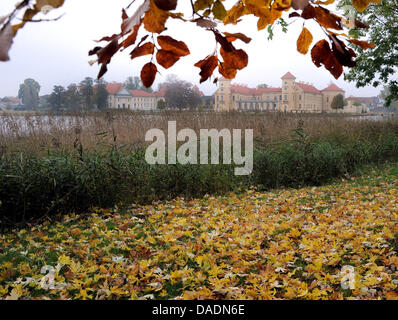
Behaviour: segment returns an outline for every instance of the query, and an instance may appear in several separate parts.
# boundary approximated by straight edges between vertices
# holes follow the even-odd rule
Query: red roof
[[[133,96],[140,97],[164,97],[167,89],[163,88],[162,89],[156,92],[151,93],[141,90],[129,90],[129,91]]]
[[[260,95],[263,93],[271,93],[280,92],[283,90],[280,88],[265,88],[255,89],[240,85],[232,85],[231,88],[231,92],[245,95]]]
[[[296,77],[292,74],[289,72],[288,72],[281,78],[284,79],[296,79]]]
[[[123,85],[119,83],[110,83],[106,85],[106,88],[109,94],[112,95],[117,94],[123,87]]]
[[[329,85],[327,88],[326,88],[321,91],[340,91],[344,92],[344,90],[340,88],[336,85],[334,84]]]
[[[320,91],[312,85],[302,83],[298,82],[297,81],[296,85],[301,88],[304,92],[309,93],[317,94],[321,94],[321,91]]]

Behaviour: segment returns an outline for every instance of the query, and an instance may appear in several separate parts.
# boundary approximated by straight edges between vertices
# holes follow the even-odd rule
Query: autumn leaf
[[[337,59],[331,49],[329,43],[325,40],[319,40],[314,46],[311,51],[311,55],[313,63],[318,67],[319,67],[323,64],[328,71],[337,79],[340,77],[343,72],[343,68],[341,63]]]
[[[248,66],[248,56],[245,51],[241,49],[232,51],[233,52],[228,52],[221,48],[220,51],[221,55],[223,58],[225,63],[230,67],[234,69],[241,70]]]
[[[381,0],[352,0],[352,3],[356,10],[360,12],[362,12],[367,9],[367,8],[371,3],[380,4],[381,2]]]
[[[174,52],[162,49],[157,52],[156,57],[157,61],[160,65],[166,69],[168,69],[173,66],[176,62],[180,60],[180,56],[178,55]]]
[[[309,0],[292,0],[292,7],[296,10],[301,10],[305,9],[308,5],[309,4]]]
[[[244,7],[242,2],[240,2],[235,5],[229,10],[228,10],[226,15],[223,21],[224,24],[236,24],[239,18],[243,16],[245,11],[245,7]]]
[[[8,53],[13,43],[13,39],[14,35],[13,30],[11,24],[7,24],[4,28],[0,33],[0,61],[7,61],[10,59]],[[1,22],[0,25],[1,27]]]
[[[218,65],[218,60],[216,56],[210,56],[206,58],[202,60],[201,60],[195,64],[195,67],[197,67],[201,69],[200,76],[201,76],[200,83],[202,83],[209,79]]]
[[[150,42],[147,42],[136,48],[130,53],[131,59],[147,55],[152,55],[154,52],[154,48],[155,48],[154,44]]]
[[[156,65],[151,62],[150,62],[145,65],[144,66],[141,72],[141,80],[144,86],[148,88],[150,88],[153,84],[156,78],[157,70],[157,69]]]
[[[186,44],[182,41],[178,41],[169,36],[158,36],[157,40],[162,49],[173,52],[178,56],[186,56],[190,54],[190,52]]]
[[[226,17],[227,13],[227,12],[224,6],[220,0],[216,0],[213,6],[212,12],[213,12],[215,18],[219,20],[223,20]]]
[[[177,0],[154,0],[155,5],[160,9],[163,10],[168,11],[175,10],[177,6]]]
[[[237,73],[237,69],[232,68],[228,65],[225,63],[220,63],[219,66],[219,72],[224,78],[229,79],[233,79],[235,78]]]
[[[159,9],[154,2],[154,0],[150,0],[150,7],[148,11],[146,13],[143,20],[144,26],[147,31],[154,33],[160,33],[164,31],[165,29],[165,24],[169,16],[168,12],[163,10]]]
[[[137,37],[139,29],[141,25],[141,19],[140,23],[135,26],[134,25],[133,32],[122,42],[122,46],[125,48],[130,47],[130,46],[135,44]]]
[[[349,39],[348,41],[351,43],[361,47],[361,48],[365,50],[376,47],[374,43],[370,43],[366,41],[362,41],[357,39]]]
[[[225,37],[226,35],[226,40],[230,42],[232,42],[238,39],[248,44],[249,43],[250,43],[252,39],[241,33],[232,33],[224,32]]]
[[[301,53],[305,55],[308,51],[311,44],[313,40],[313,37],[311,33],[308,29],[304,27],[297,41],[297,50]]]

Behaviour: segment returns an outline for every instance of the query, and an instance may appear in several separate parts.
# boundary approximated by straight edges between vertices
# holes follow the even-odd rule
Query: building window
[[[299,100],[302,100],[302,96],[300,94],[299,96]]]
[[[233,101],[235,101],[235,96],[231,97],[233,98]]]
[[[286,94],[284,97],[285,100],[288,100],[288,96]]]
[[[282,95],[280,95],[280,102],[282,99]]]

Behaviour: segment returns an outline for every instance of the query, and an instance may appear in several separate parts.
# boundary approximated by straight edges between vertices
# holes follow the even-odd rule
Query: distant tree
[[[142,84],[141,79],[137,76],[133,77],[128,77],[125,82],[124,85],[128,90],[142,90],[150,93],[154,92],[152,88],[147,88]]]
[[[342,94],[339,94],[335,96],[332,101],[331,108],[335,110],[342,109],[344,109],[345,104],[344,97]]]
[[[100,79],[96,80],[96,87],[94,99],[95,103],[96,104],[98,109],[101,110],[106,109],[108,106],[108,98],[109,94],[106,88],[106,83],[104,80]]]
[[[54,86],[54,87],[53,91],[48,100],[48,102],[51,108],[55,111],[59,111],[65,107],[66,101],[66,92],[64,87],[60,86]]]
[[[164,110],[167,106],[166,102],[163,100],[159,100],[157,104],[158,111],[159,110]]]
[[[353,103],[353,106],[361,106],[362,104],[359,100],[355,100]]]
[[[79,93],[78,88],[76,84],[70,84],[67,88],[66,93],[65,91],[66,101],[66,108],[70,110],[76,110],[81,108],[82,98],[80,94]]]
[[[36,109],[39,105],[39,96],[40,88],[41,88],[38,82],[33,79],[30,78],[25,80],[23,84],[21,84],[19,89],[18,96],[20,98],[27,109]]]
[[[82,98],[83,101],[82,101],[84,109],[89,110],[93,108],[94,100],[94,91],[93,86],[94,82],[92,78],[88,77],[87,77],[82,81],[80,83],[81,88],[80,90]]]
[[[380,97],[385,101],[386,101],[389,99],[387,98],[391,96],[391,91],[389,86],[384,86],[383,90],[380,93]],[[398,109],[398,98],[394,99],[391,99],[390,104],[390,106],[396,109]]]
[[[259,89],[266,88],[270,87],[266,84],[261,84],[256,87]]]
[[[158,87],[166,89],[165,97],[167,106],[174,109],[185,109],[187,108],[192,109],[198,107],[201,103],[201,99],[199,90],[193,86],[193,84],[186,81],[180,79],[173,75],[167,77],[166,82]]]

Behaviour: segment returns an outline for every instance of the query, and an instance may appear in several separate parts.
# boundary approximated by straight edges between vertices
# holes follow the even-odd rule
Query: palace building
[[[319,90],[311,84],[296,81],[296,77],[289,72],[281,78],[283,85],[279,88],[248,88],[247,86],[231,84],[231,80],[223,78],[219,80],[219,86],[215,94],[215,111],[266,111],[319,113],[324,112],[337,112],[330,107],[335,96],[342,94],[344,98],[346,92],[333,83],[323,90]],[[345,108],[339,112],[352,112],[355,108]]]
[[[160,91],[149,93],[145,91],[139,90],[127,90],[122,84],[118,83],[112,83],[105,85],[109,95],[108,98],[108,108],[113,109],[125,109],[137,111],[145,111],[156,110],[158,107],[158,102],[165,99],[165,89],[161,89]]]

